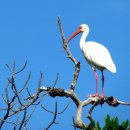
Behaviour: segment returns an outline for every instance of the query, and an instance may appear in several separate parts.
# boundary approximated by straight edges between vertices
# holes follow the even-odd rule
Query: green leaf
[[[118,117],[115,117],[112,119],[111,120],[109,115],[107,115],[105,119],[105,123],[106,123],[102,130],[118,130],[119,128],[119,122]]]
[[[116,117],[112,119],[112,123],[113,129],[118,130],[119,124],[119,122],[117,117]]]
[[[96,130],[101,130],[101,128],[98,121],[96,125]]]
[[[91,130],[95,129],[95,121],[93,119],[90,124],[89,124],[87,129],[85,130]]]
[[[86,129],[84,125],[83,123],[82,128],[83,130],[87,130]]]
[[[102,129],[101,128],[98,121],[96,124],[94,120],[89,124],[87,129],[86,129],[84,125],[82,129],[84,130],[130,130],[130,122],[128,120],[123,122],[122,123],[120,126],[118,117],[113,117],[115,118],[110,119],[110,117],[108,114],[105,119],[105,123],[106,123]]]
[[[106,125],[101,129],[103,130],[107,130],[107,126]]]
[[[126,121],[124,121],[121,126],[125,129],[127,129],[128,125],[130,125],[128,120]]]
[[[92,127],[95,127],[95,121],[93,119],[90,124]]]
[[[107,113],[107,115],[105,119],[106,125],[109,125],[110,123],[110,117]]]

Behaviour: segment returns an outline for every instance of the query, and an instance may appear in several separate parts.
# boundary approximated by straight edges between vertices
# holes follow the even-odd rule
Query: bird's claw
[[[104,98],[105,96],[104,95],[100,95],[98,93],[94,94],[91,94],[86,97],[93,97]]]

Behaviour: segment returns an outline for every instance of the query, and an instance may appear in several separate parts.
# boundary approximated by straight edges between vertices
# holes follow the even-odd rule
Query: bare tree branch
[[[76,130],[76,126],[75,121],[73,115],[72,117],[74,130]]]
[[[25,108],[24,111],[23,119],[22,120],[20,126],[18,130],[21,130],[25,122],[27,112],[27,108]]]
[[[57,112],[57,115],[62,114],[68,107],[70,103],[70,101],[63,109],[61,112]],[[42,103],[41,106],[45,111],[46,111],[52,114],[56,114],[50,110],[49,110],[46,108],[45,107]]]
[[[53,119],[47,127],[48,128],[43,129],[45,130],[48,130],[54,123],[55,125],[55,122],[57,114],[57,102],[56,100],[55,106],[55,110]]]
[[[26,61],[23,67],[24,68],[22,68],[18,71],[13,74],[15,75],[22,72],[26,67],[27,63],[27,61]]]
[[[28,121],[29,123],[29,120],[31,117],[33,113],[33,111],[28,118],[26,117],[28,108],[35,105],[35,106],[39,104],[42,100],[44,98],[40,98],[39,95],[41,92],[39,90],[39,86],[36,93],[35,94],[32,99],[25,102],[25,100],[23,98],[25,92],[27,92],[28,91],[22,92],[28,88],[26,87],[30,79],[31,73],[31,71],[29,74],[27,78],[24,83],[23,87],[19,90],[18,89],[16,86],[15,79],[15,75],[16,75],[22,72],[25,68],[27,64],[27,61],[26,61],[23,67],[18,71],[16,71],[16,66],[15,61],[12,68],[7,64],[6,65],[9,70],[11,73],[11,77],[6,79],[8,82],[5,88],[5,97],[2,93],[2,97],[4,101],[7,106],[7,108],[0,108],[0,110],[4,110],[5,111],[5,115],[0,119],[0,129],[1,129],[4,123],[9,123],[14,125],[14,128],[12,129],[16,130],[19,125],[19,130],[22,129],[23,125],[25,128]],[[8,121],[8,118],[16,115],[16,120],[12,122]],[[41,86],[42,78],[42,72],[39,81],[39,85],[40,87]],[[21,116],[23,111],[23,117],[21,121],[19,119],[19,113]],[[9,93],[12,91],[12,94]],[[36,105],[34,104],[35,102],[36,104]],[[12,95],[13,93],[13,97]]]
[[[83,107],[88,106],[90,104],[92,104],[92,106],[89,111],[87,115],[87,116],[91,122],[93,120],[91,115],[95,107],[95,106],[100,105],[104,105],[102,104],[106,103],[111,106],[116,107],[119,105],[128,105],[129,107],[130,103],[128,102],[124,102],[117,99],[113,97],[104,97],[98,96],[100,97],[94,97],[90,95],[87,99],[83,101],[79,100],[74,91],[66,90],[59,88],[53,88],[52,91],[49,92],[49,95],[53,97],[57,96],[64,97],[62,96],[66,97],[70,97],[74,102],[77,107],[77,114],[75,122],[76,127],[78,128],[82,128],[82,125],[84,125],[87,129],[88,125],[82,121],[82,111]],[[50,91],[48,90],[52,88],[46,87],[46,89],[44,85],[44,90],[48,91]]]
[[[72,55],[69,48],[65,38],[61,23],[60,17],[58,17],[58,23],[61,34],[62,39],[63,43],[63,47],[65,50],[68,56],[67,56],[70,60],[71,58],[71,60],[75,65],[75,70],[74,75],[70,88],[71,89],[74,91],[75,87],[78,77],[80,70],[80,62],[77,61]]]

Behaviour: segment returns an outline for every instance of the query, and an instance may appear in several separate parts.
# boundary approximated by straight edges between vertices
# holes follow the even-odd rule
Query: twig
[[[72,117],[74,130],[76,130],[76,126],[75,121],[73,115]]]
[[[26,67],[27,63],[27,61],[25,61],[25,63],[23,67],[24,68],[22,68],[18,71],[13,74],[15,75],[22,72]]]
[[[53,87],[55,87],[58,81],[59,77],[59,73],[58,72],[55,80],[55,81],[53,85]]]
[[[87,118],[91,121],[93,121],[93,119],[91,115],[93,110],[94,110],[94,107],[98,104],[98,100],[97,102],[94,102],[87,115]]]
[[[34,108],[27,119],[26,119],[24,123],[24,127],[26,127],[26,126],[33,114],[36,109],[36,105]]]
[[[16,66],[14,61],[14,63],[12,69],[7,63],[6,65],[9,70],[11,73],[11,78],[8,78],[8,82],[5,88],[5,97],[2,93],[2,97],[7,106],[8,107],[3,109],[1,108],[0,110],[4,110],[5,112],[5,114],[2,118],[1,116],[0,123],[0,129],[1,129],[4,123],[10,123],[14,125],[14,130],[19,126],[17,125],[20,125],[18,129],[21,130],[24,124],[26,128],[27,121],[28,122],[31,117],[33,113],[33,111],[28,118],[26,117],[28,108],[33,105],[38,105],[41,101],[41,100],[39,97],[39,95],[41,92],[39,88],[39,87],[38,87],[37,91],[31,100],[31,102],[29,99],[27,103],[22,102],[23,94],[20,94],[24,91],[22,90],[25,90],[26,86],[30,79],[31,73],[31,71],[29,74],[26,81],[25,82],[23,86],[20,90],[17,89],[15,81],[15,75],[16,75],[22,72],[25,68],[27,64],[27,61],[26,61],[23,67],[18,71],[15,70]],[[19,115],[23,110],[24,113],[21,123],[18,123],[19,116],[17,116],[15,123],[13,122],[9,122],[7,119],[12,116],[17,115],[15,114]],[[40,86],[41,85],[42,77],[42,73],[39,81],[39,86]],[[10,87],[14,95],[11,98],[10,90],[9,92]],[[40,101],[38,102],[37,101],[39,100],[37,99],[40,99]],[[37,102],[38,103],[36,104],[33,103],[35,103]],[[48,93],[47,91],[46,93]]]
[[[1,129],[4,123],[8,117],[10,110],[10,105],[8,103],[8,107],[5,115],[2,120],[1,118],[0,121],[1,119],[0,125],[0,129]]]
[[[57,116],[59,114],[62,114],[68,107],[70,103],[70,101],[63,109],[61,112],[57,112]],[[46,109],[42,103],[41,106],[45,111],[46,111],[52,114],[56,114],[50,110]]]
[[[8,78],[8,80],[12,85],[12,89],[19,102],[21,106],[24,106],[20,99],[19,94],[19,92],[17,90],[14,79],[14,76],[12,76],[11,82]]]
[[[18,125],[19,118],[20,114],[19,116],[20,112],[18,112],[16,119],[16,121],[14,125],[14,129],[12,130],[16,130],[16,129]]]
[[[78,128],[82,128],[82,125],[84,125],[87,129],[88,125],[82,121],[82,111],[83,107],[88,106],[90,104],[92,104],[92,106],[89,111],[88,113],[88,117],[90,121],[92,121],[92,117],[91,115],[95,107],[95,106],[104,104],[105,103],[106,103],[111,106],[116,107],[119,105],[130,105],[130,103],[121,101],[116,99],[117,98],[111,97],[94,97],[90,95],[86,100],[82,101],[80,101],[75,92],[70,90],[66,90],[59,88],[53,88],[49,93],[50,96],[54,97],[58,96],[63,97],[68,97],[66,98],[70,97],[73,101],[77,107],[77,114],[75,122],[76,127]],[[44,90],[47,91],[48,89],[48,91],[52,88],[46,87],[44,85]],[[52,113],[54,112],[49,112]],[[45,107],[44,109],[46,109]]]
[[[20,126],[18,130],[21,130],[26,118],[27,110],[27,108],[25,108],[23,118],[21,122]]]
[[[62,114],[68,107],[70,103],[69,101],[68,103],[61,112],[56,113],[58,114]]]
[[[57,114],[57,102],[56,100],[55,106],[55,110],[53,119],[47,127],[48,128],[43,129],[45,130],[48,130],[55,122]]]
[[[19,92],[20,94],[22,92],[28,83],[30,79],[31,75],[31,71],[30,71],[28,76],[22,88]]]
[[[61,23],[60,17],[58,17],[58,23],[61,35],[63,43],[63,47],[65,50],[68,56],[66,56],[70,59],[72,59],[70,60],[74,63],[75,67],[74,77],[73,77],[70,88],[71,89],[74,91],[75,90],[75,86],[77,81],[80,70],[80,62],[79,62],[75,59],[71,53],[65,38]]]
[[[43,76],[42,72],[40,72],[40,76],[38,84],[38,89],[41,85]]]
[[[73,63],[77,64],[77,62],[72,55],[69,49],[67,42],[65,38],[64,33],[62,29],[62,27],[60,17],[58,17],[58,22],[59,28],[61,35],[63,44],[63,48],[64,48],[68,56],[68,58],[70,58],[71,59]]]

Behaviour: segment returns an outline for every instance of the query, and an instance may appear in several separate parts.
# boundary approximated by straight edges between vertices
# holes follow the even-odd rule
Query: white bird
[[[116,67],[113,61],[109,52],[106,48],[106,47],[99,43],[92,41],[85,42],[85,41],[87,37],[89,32],[89,28],[88,25],[84,24],[83,24],[81,25],[80,25],[76,32],[68,39],[67,43],[69,43],[71,39],[72,39],[77,35],[82,32],[82,35],[80,41],[80,47],[83,54],[85,58],[90,65],[94,71],[95,76],[96,80],[96,94],[92,95],[95,96],[99,96],[98,89],[98,74],[96,73],[96,69],[99,69],[101,71],[102,75],[102,95],[101,95],[102,97],[106,96],[104,94],[104,76],[103,72],[105,68],[106,69],[113,73],[116,73]]]

